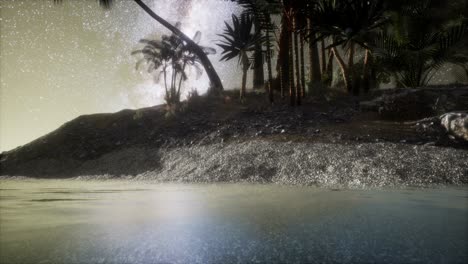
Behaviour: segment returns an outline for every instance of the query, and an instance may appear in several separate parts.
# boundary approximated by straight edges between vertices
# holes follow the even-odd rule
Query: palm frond
[[[239,62],[241,62],[240,58],[244,53],[252,51],[255,49],[255,45],[259,43],[263,44],[266,40],[265,37],[258,34],[253,34],[253,19],[251,15],[243,14],[240,18],[235,15],[232,15],[232,26],[225,21],[225,28],[222,34],[218,34],[222,39],[218,41],[216,45],[223,49],[221,60],[222,61],[230,60],[236,57],[239,57]]]

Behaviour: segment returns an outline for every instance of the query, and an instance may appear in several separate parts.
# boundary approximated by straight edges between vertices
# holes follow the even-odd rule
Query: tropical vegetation
[[[223,49],[221,60],[230,60],[238,56],[239,63],[242,67],[242,83],[240,91],[240,96],[241,100],[245,98],[246,89],[247,73],[252,64],[249,58],[249,53],[253,52],[257,45],[261,45],[264,39],[257,32],[252,34],[253,22],[252,16],[244,13],[239,19],[236,15],[232,15],[232,26],[225,22],[225,29],[223,34],[218,35],[223,38],[217,45]]]
[[[144,44],[143,48],[132,52],[132,55],[141,54],[142,58],[135,64],[137,69],[142,63],[146,63],[148,73],[155,73],[155,82],[159,82],[161,75],[164,77],[165,98],[167,105],[176,105],[180,103],[182,83],[188,79],[186,71],[187,66],[194,67],[198,78],[203,72],[200,66],[202,63],[201,59],[195,54],[193,47],[188,44],[177,36],[173,34],[169,36],[163,34],[160,40],[141,39],[140,43]],[[215,49],[208,47],[199,46],[206,55],[216,53]],[[201,38],[201,32],[197,31],[192,40],[197,45]],[[174,26],[177,28],[181,27],[179,22]],[[170,80],[168,80],[168,75],[170,75]]]
[[[466,79],[468,75],[468,24],[467,20],[468,2],[461,0],[452,1],[432,0],[307,0],[303,1],[285,0],[230,0],[243,7],[243,14],[234,14],[231,22],[226,25],[217,44],[222,50],[222,60],[230,60],[237,57],[242,68],[241,99],[245,98],[248,71],[253,70],[253,89],[265,89],[270,102],[288,100],[291,105],[300,105],[306,96],[321,96],[329,91],[341,89],[342,93],[357,96],[377,88],[384,82],[394,82],[397,87],[416,87],[429,85],[441,68],[450,63],[465,70],[459,79]],[[184,52],[189,50],[191,58],[185,61],[185,65],[198,64],[202,65],[208,76],[212,85],[209,94],[219,94],[223,89],[221,81],[209,59],[206,50],[186,35],[177,27],[169,23],[153,11],[141,0],[132,0],[154,19],[172,32],[172,38],[183,44]],[[179,86],[184,80],[184,56],[180,56],[180,63],[173,64],[173,59],[156,59],[162,52],[161,47],[151,46],[154,42],[142,41],[146,46],[138,52],[144,54],[145,60],[164,75],[166,64],[176,68],[166,87],[171,102],[180,95]],[[113,0],[98,0],[101,5],[107,8],[111,6]],[[276,63],[276,73],[272,72]],[[151,55],[149,49],[156,53]]]
[[[244,15],[248,15],[252,18],[254,26],[251,32],[264,37],[263,48],[259,48],[259,42],[254,45],[253,53],[254,87],[263,86],[257,82],[263,78],[263,62],[258,54],[265,54],[269,78],[266,87],[270,101],[272,103],[275,87],[282,99],[288,97],[291,105],[301,105],[301,99],[308,95],[319,95],[329,89],[343,87],[343,92],[352,95],[360,95],[378,87],[383,82],[393,81],[397,87],[416,87],[427,86],[439,70],[448,63],[461,67],[465,75],[459,79],[467,78],[468,74],[468,40],[468,26],[466,14],[468,3],[461,1],[448,2],[435,0],[398,1],[382,0],[351,0],[345,1],[325,0],[294,1],[290,0],[233,0],[244,8]],[[273,78],[271,72],[271,58],[277,50],[277,77]],[[224,50],[235,48],[233,44],[223,46]],[[271,45],[272,41],[271,35],[275,36],[277,45]],[[338,67],[341,75],[335,75],[334,67]],[[309,70],[306,75],[306,64]]]

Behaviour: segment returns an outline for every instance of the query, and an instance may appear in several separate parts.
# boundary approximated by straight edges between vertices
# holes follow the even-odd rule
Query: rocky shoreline
[[[466,121],[459,121],[460,116],[467,119],[466,114],[441,117],[444,122],[430,118],[412,122],[402,121],[386,121],[379,118],[377,113],[360,111],[358,102],[349,99],[331,102],[314,101],[297,108],[280,105],[258,104],[258,97],[242,104],[235,101],[201,99],[186,105],[184,112],[176,116],[167,116],[168,111],[162,106],[133,110],[124,110],[117,113],[82,116],[65,124],[55,131],[19,148],[0,154],[0,177],[22,176],[38,178],[127,178],[168,182],[252,182],[328,186],[369,187],[441,184],[468,184],[468,147],[463,138],[455,138],[441,128],[452,127],[464,132]]]
[[[90,179],[122,178],[166,182],[183,182],[198,183],[221,182],[248,182],[322,186],[327,187],[380,187],[403,186],[423,186],[433,184],[446,184],[459,185],[468,184],[468,151],[430,146],[387,143],[361,143],[349,142],[345,144],[298,142],[278,142],[256,139],[247,141],[188,146],[173,148],[128,148],[119,150],[88,161],[41,159],[32,161],[23,165],[22,170],[38,172],[37,177],[42,178],[52,174],[56,178],[80,177]]]

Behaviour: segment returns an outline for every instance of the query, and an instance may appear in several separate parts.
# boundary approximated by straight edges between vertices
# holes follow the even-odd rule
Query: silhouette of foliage
[[[155,82],[159,82],[161,74],[164,78],[165,96],[166,103],[170,105],[178,104],[180,100],[182,83],[188,79],[186,72],[186,66],[192,66],[196,71],[197,79],[203,72],[200,66],[202,64],[200,58],[194,53],[193,48],[177,36],[173,34],[169,36],[163,35],[160,40],[141,39],[139,42],[146,45],[142,49],[133,51],[132,55],[140,54],[144,56],[135,64],[137,69],[144,61],[147,66],[148,73],[152,73],[158,71],[155,76]],[[200,46],[207,55],[216,54],[216,49]],[[198,44],[201,38],[201,32],[197,31],[192,40]],[[180,27],[180,23],[176,23],[176,27]],[[168,82],[168,73],[171,79]]]
[[[241,99],[244,98],[246,90],[246,77],[248,69],[253,65],[249,59],[249,53],[255,50],[255,44],[264,42],[265,38],[257,34],[252,33],[253,27],[253,19],[251,15],[244,14],[239,18],[232,14],[232,26],[225,22],[225,28],[222,34],[218,35],[223,38],[217,45],[223,49],[221,61],[228,61],[238,56],[238,62],[242,67],[243,73],[242,84],[240,94]]]

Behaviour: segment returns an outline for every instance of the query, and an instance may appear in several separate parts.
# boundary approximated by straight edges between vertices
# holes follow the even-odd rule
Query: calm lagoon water
[[[422,189],[358,190],[336,190],[308,187],[237,184],[204,185],[162,184],[124,181],[35,180],[0,180],[0,263],[286,263],[468,263],[468,187],[442,187]]]

